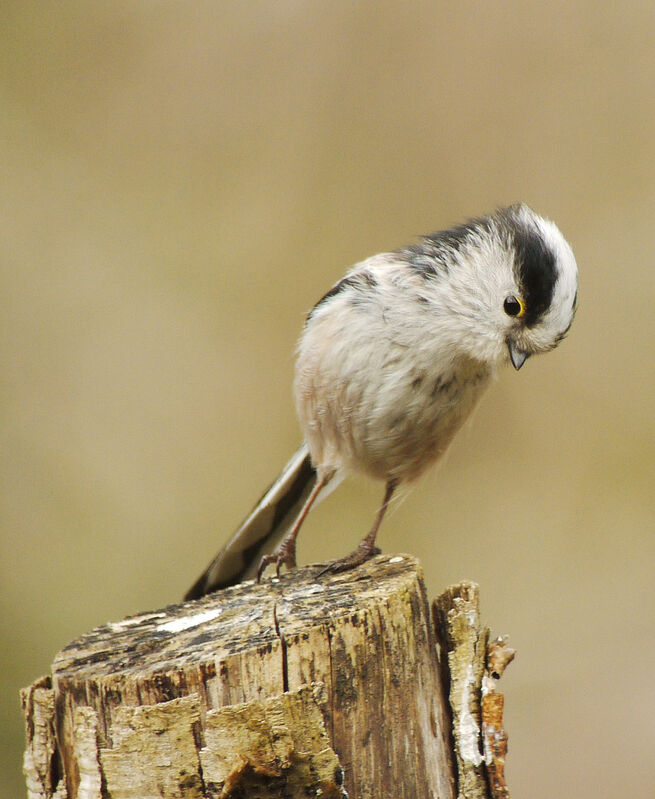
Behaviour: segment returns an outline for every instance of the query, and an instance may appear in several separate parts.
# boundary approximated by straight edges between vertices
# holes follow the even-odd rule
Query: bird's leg
[[[276,563],[276,575],[280,577],[280,570],[282,563],[289,568],[296,568],[296,541],[298,533],[317,496],[329,481],[333,474],[327,474],[318,479],[301,510],[292,528],[275,550],[271,554],[265,555],[261,559],[257,574],[258,583],[266,567],[270,564]]]
[[[329,573],[336,573],[348,570],[361,564],[381,551],[375,544],[376,536],[381,523],[395,490],[398,484],[397,480],[392,479],[387,482],[383,502],[378,512],[373,526],[370,531],[353,552],[328,564],[319,574]]]

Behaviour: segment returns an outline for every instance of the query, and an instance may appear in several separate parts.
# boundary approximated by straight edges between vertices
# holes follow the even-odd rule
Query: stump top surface
[[[167,672],[184,666],[190,656],[196,665],[205,661],[213,663],[225,656],[252,649],[271,646],[281,633],[287,636],[297,634],[330,620],[360,611],[406,589],[418,579],[420,567],[416,559],[408,555],[379,555],[354,570],[335,575],[327,574],[318,576],[322,566],[309,566],[260,583],[247,581],[194,601],[169,606],[98,627],[70,643],[55,657],[52,674],[55,679],[66,679],[67,675],[82,681],[86,676],[119,675],[131,672]]]

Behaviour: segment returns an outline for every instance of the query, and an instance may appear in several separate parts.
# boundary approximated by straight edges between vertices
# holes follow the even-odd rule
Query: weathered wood
[[[319,576],[315,566],[297,570],[278,580],[241,584],[197,601],[147,613],[99,628],[71,643],[55,657],[51,675],[22,692],[28,739],[25,762],[29,799],[188,797],[270,797],[343,796],[403,799],[455,799],[455,784],[451,752],[450,716],[442,687],[434,633],[420,568],[410,556],[379,556],[351,572]]]
[[[507,735],[503,726],[504,696],[496,692],[496,685],[508,663],[515,657],[515,650],[508,648],[506,637],[499,637],[489,643],[489,629],[480,622],[479,587],[472,582],[462,582],[447,589],[433,604],[436,631],[441,650],[441,659],[444,670],[444,684],[448,692],[452,716],[452,726],[458,777],[458,799],[510,799],[504,773],[505,758],[507,751]]]
[[[447,656],[449,684],[449,698],[452,714],[452,722],[458,777],[458,799],[488,799],[488,787],[482,747],[481,720],[481,689],[490,630],[481,624],[479,604],[479,590],[477,584],[465,582],[448,588],[433,604],[438,637]]]
[[[482,685],[481,714],[484,758],[489,782],[489,791],[490,799],[509,799],[509,792],[504,773],[505,762],[508,746],[508,736],[503,725],[504,695],[498,692],[496,686],[506,667],[515,657],[516,651],[508,646],[507,637],[500,636],[488,644],[486,662]]]

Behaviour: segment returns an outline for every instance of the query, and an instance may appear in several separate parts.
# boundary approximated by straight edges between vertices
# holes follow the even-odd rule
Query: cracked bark
[[[278,580],[241,584],[197,601],[164,608],[100,627],[72,642],[55,657],[51,674],[22,692],[27,728],[25,767],[29,799],[188,797],[293,797],[310,796],[391,799],[455,799],[449,711],[436,656],[436,642],[420,568],[410,556],[380,556],[352,571],[318,578],[315,566],[297,570]]]
[[[515,651],[507,646],[507,637],[499,637],[489,643],[489,628],[483,625],[480,618],[479,587],[474,583],[465,581],[449,588],[433,602],[433,608],[436,632],[441,650],[441,661],[444,668],[444,684],[448,692],[452,718],[452,730],[458,777],[457,799],[509,799],[509,791],[505,780],[504,769],[507,750],[507,734],[503,726],[504,697],[496,691],[496,686],[506,667],[514,659]]]

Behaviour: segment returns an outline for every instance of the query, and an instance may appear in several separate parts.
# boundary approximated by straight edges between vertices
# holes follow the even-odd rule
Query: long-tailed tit
[[[296,536],[312,504],[339,483],[348,472],[361,472],[384,482],[384,498],[372,528],[353,553],[327,566],[333,572],[355,566],[379,551],[375,545],[376,533],[395,490],[415,480],[442,455],[500,366],[510,361],[518,371],[530,355],[554,349],[572,325],[577,301],[577,265],[571,249],[556,226],[524,205],[516,205],[423,238],[416,244],[370,258],[354,266],[310,311],[299,342],[294,387],[297,410],[304,434],[304,443],[222,550],[186,595],[193,599],[261,572],[267,564],[295,566]],[[262,551],[287,533],[275,552],[261,558]]]

